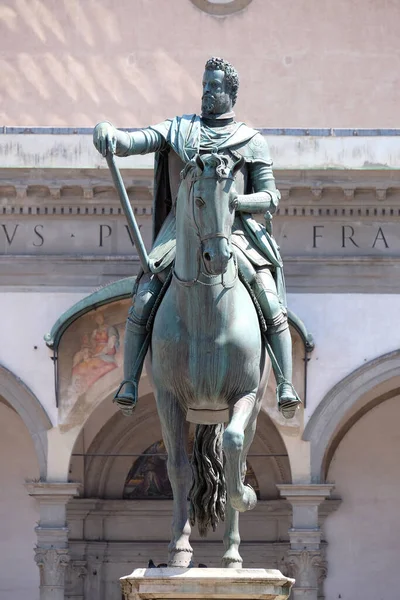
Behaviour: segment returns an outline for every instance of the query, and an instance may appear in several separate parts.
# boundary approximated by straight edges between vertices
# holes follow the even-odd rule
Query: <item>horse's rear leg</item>
[[[191,470],[187,450],[189,425],[186,421],[185,416],[176,398],[171,394],[160,392],[157,396],[157,407],[162,427],[163,437],[168,455],[167,465],[169,477],[173,493],[173,510],[172,537],[169,547],[168,567],[190,567],[193,551],[189,542],[191,529],[188,517],[188,504],[187,499],[191,483]]]
[[[246,459],[248,450],[254,437],[256,426],[256,418],[260,407],[256,405],[255,392],[242,398],[235,403],[231,419],[224,433],[223,443],[223,447],[226,459],[226,480],[228,501],[233,508],[241,512],[253,509],[256,505],[257,499],[255,492],[250,486],[244,484],[244,480],[246,469]]]

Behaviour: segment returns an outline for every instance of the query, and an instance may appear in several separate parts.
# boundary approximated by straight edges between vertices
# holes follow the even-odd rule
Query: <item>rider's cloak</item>
[[[149,257],[151,270],[156,273],[166,268],[175,258],[175,218],[171,209],[175,201],[172,190],[178,188],[177,182],[171,182],[171,177],[177,178],[170,166],[171,150],[181,159],[181,168],[196,156],[197,152],[205,150],[204,145],[200,146],[200,135],[201,121],[199,115],[184,115],[163,122],[150,128],[160,133],[165,142],[155,155],[153,221],[154,244]],[[236,216],[240,222],[239,233],[235,232],[235,238],[239,243],[237,245],[255,266],[269,265],[273,273],[281,303],[286,306],[283,266],[278,246],[268,230],[270,223],[266,227],[254,219],[250,214],[240,213]],[[208,151],[230,156],[235,161],[243,155],[246,169],[250,163],[262,163],[271,168],[272,162],[267,144],[259,132],[239,122],[230,131],[229,135],[214,136]],[[249,176],[243,193],[248,194],[254,192]],[[280,197],[279,192],[274,188],[278,202]],[[270,178],[273,182],[272,168]]]

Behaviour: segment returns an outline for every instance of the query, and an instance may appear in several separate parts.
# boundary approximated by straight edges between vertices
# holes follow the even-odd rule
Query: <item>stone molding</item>
[[[291,503],[306,505],[320,505],[325,499],[329,497],[334,488],[334,484],[277,484],[277,488],[279,489],[281,496],[287,499]]]
[[[137,569],[131,574],[120,579],[122,593],[125,600],[144,600],[151,598],[162,600],[179,597],[188,600],[207,600],[211,598],[239,598],[243,600],[248,600],[256,598],[263,600],[274,598],[278,600],[288,600],[294,581],[290,578],[286,578],[280,571],[273,569],[252,569],[196,568],[169,568],[147,569]]]
[[[139,500],[75,498],[68,503],[67,510],[67,522],[71,524],[85,521],[88,517],[99,519],[99,525],[102,519],[108,518],[112,515],[131,518],[156,520],[162,521],[171,517],[171,500]],[[282,498],[277,500],[259,500],[257,504],[257,510],[246,514],[246,521],[274,520],[280,517],[289,518],[292,513],[291,504],[286,500]],[[341,504],[341,500],[336,498],[323,499],[319,509],[319,521],[321,526],[326,517],[336,511]]]
[[[275,171],[277,186],[282,196],[276,216],[293,216],[301,218],[356,218],[400,218],[400,173],[393,178],[380,181],[363,172],[350,172],[351,180],[337,180],[333,183],[324,180],[325,174],[320,172],[302,173],[288,173]],[[24,216],[79,216],[83,218],[87,216],[123,216],[123,212],[113,187],[109,181],[91,182],[91,174],[79,173],[79,180],[75,180],[72,172],[67,180],[64,174],[51,173],[53,177],[62,177],[56,187],[45,179],[32,186],[28,175],[26,182],[4,181],[5,176],[11,177],[7,169],[4,176],[0,168],[3,180],[0,186],[0,215],[17,217]],[[134,171],[125,176],[127,189],[135,214],[141,216],[150,216],[152,212],[152,196],[151,189],[153,172],[151,170],[145,184],[142,179],[136,185]]]
[[[310,442],[311,448],[311,473],[312,481],[323,482],[326,476],[328,465],[326,461],[329,449],[338,433],[338,428],[345,427],[347,414],[350,418],[353,407],[365,397],[365,403],[371,403],[368,393],[378,386],[393,379],[393,395],[399,393],[400,375],[400,350],[396,350],[366,363],[336,384],[325,396],[314,411],[303,433],[303,439]],[[387,397],[383,396],[382,401]]]
[[[351,170],[388,173],[399,169],[400,161],[400,141],[399,130],[298,129],[260,128],[260,132],[268,141],[276,169],[286,170],[301,169],[326,169],[331,174]],[[67,128],[35,128],[29,129],[7,128],[6,133],[0,134],[0,153],[4,168],[24,170],[29,168],[46,169],[97,169],[101,171],[107,171],[107,164],[103,157],[95,150],[92,140],[92,129],[71,130]],[[116,159],[121,169],[151,170],[153,166],[153,155],[138,155]]]
[[[53,291],[64,291],[73,287],[75,291],[81,291],[88,294],[112,282],[130,277],[140,270],[139,259],[134,255],[96,255],[92,254],[70,255],[24,255],[16,254],[0,256],[0,286],[7,286],[8,290],[43,291],[44,287]],[[385,293],[389,294],[400,293],[400,278],[392,276],[400,269],[400,257],[392,256],[360,256],[356,257],[334,256],[298,257],[289,255],[284,258],[286,286],[289,293]]]
[[[42,502],[48,501],[52,503],[57,502],[61,503],[66,502],[73,497],[79,496],[82,489],[82,484],[78,482],[59,482],[37,481],[26,482],[25,487],[30,495],[35,497]]]
[[[25,484],[28,494],[38,500],[40,519],[38,525],[35,529],[37,536],[39,547],[49,547],[54,546],[63,547],[68,545],[68,531],[66,513],[66,507],[68,502],[74,497],[78,496],[82,487],[81,483],[45,482],[29,482]]]

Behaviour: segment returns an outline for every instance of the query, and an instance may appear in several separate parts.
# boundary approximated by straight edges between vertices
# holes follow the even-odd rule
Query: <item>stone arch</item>
[[[337,446],[355,422],[364,414],[379,404],[400,393],[400,349],[381,356],[365,364],[351,373],[332,388],[317,407],[304,430],[303,439],[310,442],[311,472],[311,479],[313,483],[325,482],[329,465]]]
[[[86,328],[85,320],[94,318],[98,313],[109,314],[121,310],[124,314],[123,322],[129,305],[135,277],[130,277],[107,285],[79,301],[58,318],[52,329],[45,337],[46,343],[53,351],[56,359],[57,371],[58,427],[52,431],[49,437],[49,449],[48,472],[51,479],[59,481],[67,481],[72,451],[86,423],[93,413],[100,409],[104,402],[110,401],[122,378],[122,356],[120,356],[117,368],[101,377],[82,393],[68,397],[68,383],[71,372],[72,356],[80,347],[69,348],[70,340],[78,340],[76,336]],[[313,338],[300,318],[292,312],[288,311],[290,325],[306,354],[312,351],[314,346]],[[150,382],[144,371],[141,380],[139,396],[147,394],[151,391]],[[123,347],[123,328],[121,324],[120,339],[120,348]],[[291,474],[289,467],[280,471]],[[279,459],[273,467],[278,469]],[[110,325],[116,325],[113,320]],[[287,481],[277,480],[282,483]],[[304,364],[306,369],[307,360]]]
[[[4,366],[0,364],[0,394],[9,405],[18,413],[28,430],[34,445],[39,466],[40,478],[45,480],[47,471],[47,432],[52,426],[51,422],[45,410],[38,399],[22,380]]]
[[[91,443],[87,452],[89,456],[85,461],[84,482],[84,493],[86,497],[117,499],[122,498],[127,474],[130,470],[134,460],[130,454],[139,454],[153,442],[161,438],[161,429],[153,394],[149,393],[141,397],[133,419],[127,419],[117,412],[105,423]],[[285,444],[278,430],[270,417],[262,411],[259,416],[257,431],[250,453],[249,459],[259,484],[261,499],[277,499],[279,495],[275,484],[291,483],[291,469]]]

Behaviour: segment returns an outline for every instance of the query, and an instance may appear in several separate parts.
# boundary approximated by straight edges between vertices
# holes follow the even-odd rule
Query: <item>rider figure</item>
[[[245,164],[235,177],[235,186],[238,194],[236,200],[236,215],[231,238],[239,267],[259,304],[267,327],[266,335],[273,359],[272,364],[278,385],[277,392],[279,407],[285,417],[292,418],[300,401],[292,385],[292,350],[291,337],[288,324],[282,262],[277,245],[271,235],[270,222],[280,200],[280,192],[276,189],[268,147],[261,134],[234,119],[233,107],[236,101],[239,83],[238,74],[232,65],[220,58],[211,58],[205,65],[201,111],[201,115],[184,115],[132,133],[117,130],[108,122],[99,123],[94,130],[93,138],[95,147],[104,156],[109,152],[122,156],[155,152],[154,243],[149,259],[151,272],[138,277],[126,325],[124,359],[124,380],[114,398],[124,414],[131,414],[137,401],[138,383],[150,337],[145,326],[175,258],[175,224],[174,205],[180,182],[180,172],[196,155],[215,152],[228,158],[231,165],[243,156]],[[267,223],[266,228],[251,217],[255,213],[264,214]]]

